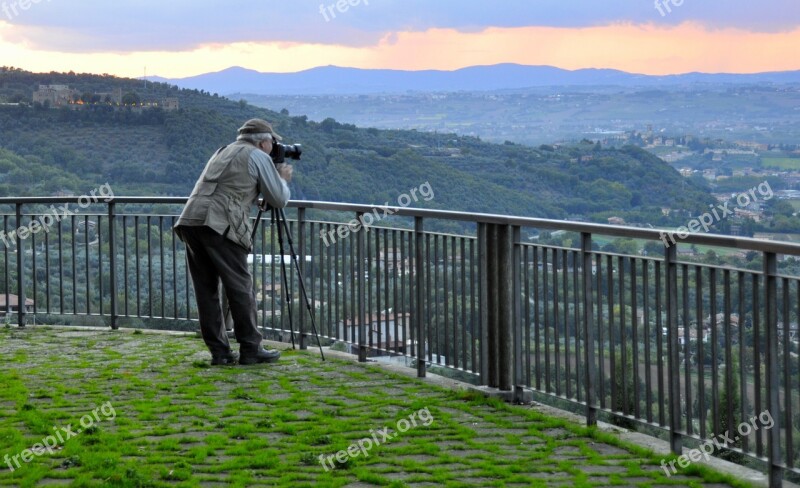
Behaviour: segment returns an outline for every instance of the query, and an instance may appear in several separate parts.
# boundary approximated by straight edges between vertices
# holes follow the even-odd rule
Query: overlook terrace
[[[763,471],[772,487],[797,476],[795,414],[799,409],[797,341],[790,333],[800,307],[798,278],[777,273],[778,255],[800,256],[800,245],[694,233],[664,250],[664,258],[603,252],[592,247],[595,235],[660,241],[660,230],[397,207],[390,225],[356,233],[327,247],[320,242],[319,233],[377,208],[369,205],[297,201],[290,203],[291,227],[323,345],[356,345],[360,363],[379,356],[409,362],[420,379],[434,373],[457,378],[513,401],[537,400],[582,413],[589,427],[601,420],[617,422],[665,439],[675,454],[725,434],[733,440],[720,448],[722,454]],[[171,227],[183,198],[117,197],[57,223],[49,232],[16,240],[16,247],[0,252],[6,303],[13,292],[23,304],[29,296],[35,300],[31,310],[17,310],[16,324],[24,328],[32,314],[44,322],[103,326],[195,330],[196,313],[181,243],[172,237]],[[298,279],[288,283],[294,300],[262,293],[260,308],[265,333],[276,339],[296,331],[300,349],[312,348],[309,318],[297,304]],[[758,271],[679,261],[677,248],[692,244],[759,252],[764,266]],[[14,228],[37,217],[39,207],[78,200],[69,197],[0,199],[4,228]],[[558,247],[520,241],[521,229],[562,230],[579,234],[579,247]],[[774,426],[736,437],[733,428],[764,411],[772,413]],[[252,263],[257,290],[281,280],[274,260],[268,264]],[[257,239],[254,254],[276,255],[275,236],[264,221]],[[460,223],[466,229],[460,234],[429,231],[437,221]],[[398,250],[409,269],[388,266],[389,249]],[[375,330],[366,318],[381,312],[385,322]],[[293,309],[297,323],[289,324],[285,311]],[[709,342],[697,341],[708,329]],[[743,318],[734,326],[732,316]]]

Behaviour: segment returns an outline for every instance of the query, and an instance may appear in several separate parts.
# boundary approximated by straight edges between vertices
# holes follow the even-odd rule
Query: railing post
[[[118,320],[117,309],[116,263],[115,242],[115,203],[112,198],[108,203],[109,231],[109,240],[110,292],[110,306],[111,326],[112,330],[118,330],[117,318]],[[173,239],[176,237],[173,234]]]
[[[425,273],[424,252],[424,222],[422,217],[415,217],[415,294],[414,305],[412,308],[417,328],[417,375],[420,379],[426,377],[425,346],[425,341],[426,335],[425,331],[424,310],[425,290],[424,285]]]
[[[297,259],[299,263],[299,271],[301,276],[298,277],[299,280],[305,280],[305,229],[306,225],[305,218],[305,208],[301,207],[297,209],[298,235],[298,254]],[[299,322],[299,350],[307,350],[306,314],[301,304],[298,308]],[[303,297],[302,294],[298,303],[303,304]],[[314,304],[312,304],[312,311]],[[312,282],[311,286],[314,286]]]
[[[490,346],[489,319],[490,315],[489,294],[490,287],[489,270],[489,231],[490,225],[485,223],[479,222],[477,228],[478,267],[479,279],[479,305],[480,335],[479,339],[480,357],[480,375],[482,385],[491,386],[496,384],[493,380],[491,373],[494,369],[490,367],[490,359],[495,357],[490,351]]]
[[[497,336],[499,389],[503,391],[512,391],[513,381],[512,373],[514,364],[513,357],[513,326],[514,322],[513,303],[513,291],[515,287],[512,270],[513,245],[511,227],[507,225],[496,225],[497,236],[495,253],[497,261],[497,275],[495,292],[497,296],[497,321],[494,327]]]
[[[764,252],[763,259],[763,268],[765,287],[765,298],[766,358],[767,406],[774,423],[767,432],[769,472],[769,487],[782,487],[781,448],[781,433],[780,380],[780,371],[778,365],[778,350],[777,283],[777,254],[770,252]]]
[[[511,325],[513,333],[513,373],[514,403],[525,403],[524,391],[525,383],[525,375],[523,358],[524,354],[523,342],[525,335],[523,331],[525,327],[529,327],[528,321],[523,319],[521,300],[522,291],[521,280],[521,230],[519,226],[512,226],[511,231],[511,242],[512,248],[511,259],[513,286],[511,291],[512,297],[512,309]]]
[[[17,230],[16,234],[17,256],[17,264],[18,310],[18,326],[22,328],[26,326],[26,309],[25,276],[25,267],[24,258],[25,252],[23,248],[23,241],[20,230],[23,229],[22,216],[22,203],[16,203],[16,220]]]
[[[668,351],[668,386],[670,421],[670,446],[673,453],[679,456],[682,452],[682,446],[680,429],[681,425],[681,411],[679,363],[678,308],[678,282],[677,245],[665,248],[666,290],[667,325],[668,333],[667,341]]]
[[[487,320],[485,324],[487,340],[487,380],[486,385],[496,389],[500,384],[498,334],[499,313],[498,278],[497,270],[498,266],[498,248],[497,244],[498,226],[494,224],[487,224],[486,253],[486,270],[485,277],[487,301]]]
[[[368,342],[366,336],[369,329],[371,335],[371,327],[367,327],[365,313],[365,294],[366,286],[364,274],[365,238],[364,232],[357,232],[356,235],[356,268],[357,278],[354,284],[354,290],[358,292],[357,301],[357,307],[359,334],[358,342],[359,346],[359,362],[367,362],[368,353],[367,347]],[[357,220],[361,221],[361,213],[357,213]]]
[[[595,334],[593,300],[593,283],[592,264],[593,260],[592,247],[592,237],[590,233],[581,233],[581,249],[583,273],[583,325],[584,347],[584,370],[586,405],[586,422],[589,427],[597,424],[597,418],[596,373],[597,369],[595,365]]]
[[[480,331],[480,372],[483,385],[505,391],[512,391],[514,386],[525,383],[520,379],[522,371],[522,345],[519,306],[519,275],[514,266],[519,263],[518,248],[515,253],[515,242],[519,242],[519,228],[507,225],[488,224],[478,222],[479,293],[481,326]]]

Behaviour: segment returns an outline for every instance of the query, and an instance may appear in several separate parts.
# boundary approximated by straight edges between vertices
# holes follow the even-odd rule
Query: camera
[[[276,165],[284,163],[285,159],[300,160],[302,152],[302,147],[300,144],[286,145],[278,143],[274,143],[270,156]]]

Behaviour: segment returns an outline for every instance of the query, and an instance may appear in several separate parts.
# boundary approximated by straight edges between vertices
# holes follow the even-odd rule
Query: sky
[[[239,66],[263,72],[293,72],[324,65],[409,70],[452,70],[468,66],[507,63],[556,66],[564,69],[609,68],[644,74],[674,74],[691,72],[736,73],[800,70],[800,0],[783,0],[457,0],[254,0],[250,3],[213,0],[0,0],[0,64],[37,72],[68,71],[135,77],[156,75],[169,78],[185,77]]]

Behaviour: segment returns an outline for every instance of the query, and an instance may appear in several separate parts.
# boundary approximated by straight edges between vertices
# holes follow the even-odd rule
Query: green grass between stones
[[[749,486],[698,466],[668,478],[660,466],[660,458],[645,450],[621,444],[613,435],[546,417],[523,406],[512,406],[471,393],[447,391],[378,367],[333,359],[323,362],[313,353],[286,351],[278,364],[241,367],[209,367],[210,356],[200,340],[193,337],[36,327],[24,330],[0,328],[0,456],[18,455],[47,437],[68,427],[81,432],[23,464],[13,470],[0,458],[0,486],[30,486],[47,485],[138,487],[179,486],[392,486],[654,486]],[[335,456],[366,437],[381,442],[338,463]],[[80,423],[95,411],[90,429]],[[319,460],[334,456],[323,468]]]

